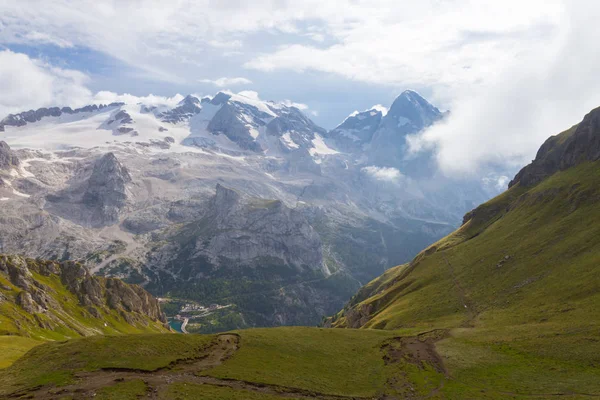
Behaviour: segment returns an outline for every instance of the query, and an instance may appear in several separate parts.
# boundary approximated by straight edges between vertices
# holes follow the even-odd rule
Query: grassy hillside
[[[216,335],[139,335],[85,338],[44,344],[35,348],[8,368],[0,371],[0,398],[23,395],[29,398],[86,398],[133,399],[150,394],[161,399],[270,399],[296,398],[341,399],[401,398],[435,394],[443,381],[443,367],[433,359],[430,365],[417,359],[418,351],[429,352],[436,334],[415,340],[406,350],[394,332],[370,330],[343,330],[291,327],[247,330],[235,333]]]
[[[118,280],[93,277],[81,264],[68,262],[62,263],[29,259],[16,256],[0,255],[0,335],[16,335],[39,340],[58,340],[90,335],[153,332],[166,332],[158,303],[143,289],[125,284]]]
[[[27,259],[16,256],[0,255],[0,368],[5,368],[31,349],[47,341],[62,340],[84,336],[166,332],[158,303],[141,288],[130,286],[116,280],[92,277],[82,265],[75,263],[64,263]]]
[[[436,345],[452,377],[443,392],[459,394],[467,387],[481,387],[489,398],[504,393],[540,394],[567,393],[600,394],[600,214],[600,163],[584,162],[577,166],[556,173],[532,188],[516,185],[502,195],[479,207],[467,216],[468,221],[457,231],[424,251],[412,263],[397,267],[365,286],[332,322],[334,326],[401,330],[410,333],[432,329],[451,328],[451,336]]]

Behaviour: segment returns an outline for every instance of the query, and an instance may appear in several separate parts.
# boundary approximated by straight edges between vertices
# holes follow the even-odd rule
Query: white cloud
[[[182,94],[177,94],[171,97],[159,96],[151,94],[147,96],[137,96],[126,93],[120,94],[108,91],[100,91],[93,96],[89,101],[90,103],[97,104],[107,104],[115,102],[122,102],[128,104],[142,104],[150,106],[155,105],[166,105],[170,107],[174,107],[185,98]]]
[[[378,104],[371,107],[371,109],[373,109],[382,113],[383,117],[384,116],[388,113],[389,109],[386,107],[380,104]]]
[[[446,121],[409,140],[414,150],[436,147],[438,163],[447,174],[477,174],[480,168],[490,164],[512,166],[516,169],[531,161],[537,150],[546,138],[567,129],[580,121],[587,112],[600,105],[600,82],[597,78],[597,69],[600,64],[600,53],[596,50],[600,35],[595,22],[600,14],[600,4],[576,0],[569,5],[565,27],[556,41],[556,45],[531,55],[524,55],[510,63],[496,79],[474,86],[466,86],[455,91],[451,107],[451,115]]]
[[[369,166],[362,168],[362,171],[374,179],[381,181],[396,182],[400,180],[403,176],[399,170],[395,168],[383,167],[372,166]]]
[[[303,103],[294,102],[288,99],[287,99],[280,102],[284,105],[288,107],[294,107],[299,109],[300,110],[306,110],[310,107],[309,106]]]
[[[508,0],[501,2],[490,0],[425,0],[417,3],[411,0],[266,0],[258,2],[241,2],[198,0],[194,2],[147,0],[114,1],[76,0],[55,0],[51,2],[40,0],[5,0],[0,5],[0,43],[28,43],[42,40],[57,44],[89,47],[144,70],[156,78],[181,82],[186,81],[173,70],[178,64],[203,65],[207,60],[207,50],[244,50],[252,59],[246,60],[248,67],[264,70],[282,69],[325,71],[362,81],[401,85],[473,82],[497,70],[505,61],[545,40],[546,32],[560,25],[563,0]],[[286,32],[284,40],[278,35],[263,35],[254,50],[260,49],[262,56],[245,49],[253,44],[254,33],[277,33]]]
[[[0,120],[10,113],[15,113],[43,107],[62,106],[78,107],[90,104],[106,104],[114,102],[123,102],[128,104],[165,105],[174,107],[185,97],[180,94],[170,97],[152,95],[144,96],[137,96],[129,94],[119,94],[108,91],[101,91],[94,94],[86,87],[90,80],[88,76],[78,71],[59,68],[37,59],[33,59],[24,54],[5,50],[0,52],[0,104]]]
[[[198,80],[199,82],[212,84],[218,87],[223,87],[241,85],[245,85],[252,84],[252,81],[246,78],[242,77],[234,77],[230,78],[226,77],[223,77],[215,80],[205,79]]]
[[[51,44],[63,48],[69,48],[74,46],[70,41],[64,39],[53,37],[51,35],[41,32],[34,31],[28,32],[25,36],[25,40],[36,43],[47,44]]]
[[[440,85],[454,87],[465,84],[472,84],[497,74],[507,62],[525,52],[531,51],[550,39],[559,26],[563,9],[561,1],[530,0],[525,2],[515,0],[502,2],[466,0],[448,2],[424,1],[417,5],[411,1],[380,1],[339,2],[339,15],[324,16],[329,34],[336,42],[326,47],[303,43],[288,43],[271,52],[256,56],[244,65],[248,68],[265,71],[288,70],[301,72],[313,70],[336,74],[352,80],[402,86],[425,85]]]
[[[208,40],[207,43],[211,46],[216,48],[229,49],[237,49],[242,47],[243,43],[241,40],[221,41],[223,40]]]
[[[48,106],[72,105],[76,106],[83,105],[91,96],[91,92],[86,86],[89,80],[87,76],[79,71],[57,68],[39,60],[34,60],[23,54],[13,52],[8,50],[0,51],[0,95],[0,119],[8,114],[25,110]]]

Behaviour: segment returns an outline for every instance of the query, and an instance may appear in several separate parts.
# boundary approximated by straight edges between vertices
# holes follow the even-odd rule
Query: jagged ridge
[[[82,264],[70,261],[62,262],[35,260],[18,256],[0,255],[0,322],[0,331],[4,334],[16,334],[41,338],[47,337],[58,338],[98,334],[161,331],[165,329],[161,326],[166,320],[156,299],[139,286],[126,284],[118,279],[94,277]]]

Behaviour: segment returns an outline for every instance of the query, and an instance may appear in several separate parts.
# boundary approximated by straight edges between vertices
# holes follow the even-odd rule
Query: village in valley
[[[207,306],[191,301],[171,298],[158,298],[159,303],[164,306],[167,304],[177,305],[179,308],[174,315],[171,315],[175,312],[176,308],[172,309],[168,316],[170,326],[175,330],[184,333],[189,333],[186,329],[191,320],[203,319],[220,310],[232,307],[231,303],[227,305],[211,304]]]

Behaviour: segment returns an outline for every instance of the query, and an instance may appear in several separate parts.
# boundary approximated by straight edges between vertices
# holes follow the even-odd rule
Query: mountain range
[[[75,260],[85,262],[94,273],[142,285],[153,294],[170,299],[173,309],[190,302],[206,306],[213,304],[231,307],[208,322],[200,319],[188,327],[202,331],[255,326],[314,324],[338,310],[358,288],[390,267],[410,260],[419,250],[451,232],[459,224],[463,214],[500,190],[481,179],[459,181],[446,178],[437,170],[433,151],[413,155],[405,139],[444,119],[446,115],[413,91],[404,91],[387,110],[380,107],[352,114],[331,132],[319,127],[294,105],[260,100],[254,93],[219,93],[211,97],[186,96],[176,104],[134,104],[114,103],[73,109],[66,107],[44,108],[7,116],[0,123],[0,252],[60,261]]]

